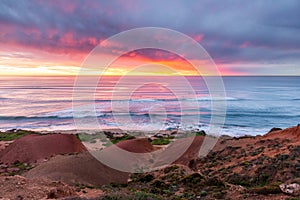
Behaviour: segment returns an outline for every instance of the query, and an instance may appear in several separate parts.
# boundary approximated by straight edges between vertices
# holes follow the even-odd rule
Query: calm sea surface
[[[97,89],[93,93],[94,99],[89,99],[88,92],[92,91],[88,85],[77,85],[82,91],[82,99],[72,97],[75,81],[75,77],[0,77],[0,130],[17,129],[57,130],[76,129],[73,118],[73,104],[82,111],[78,117],[84,120],[90,118],[90,105],[95,102],[96,115],[101,128],[144,129],[166,129],[177,128],[186,130],[197,129],[206,130],[211,118],[211,108],[212,98],[203,79],[196,77],[184,77],[185,83],[181,82],[179,77],[133,77],[124,81],[118,77],[104,77],[99,80]],[[223,127],[223,133],[231,135],[251,135],[264,134],[273,127],[286,128],[300,123],[300,77],[223,77],[226,96],[213,100],[218,101],[226,100],[227,107],[225,123]],[[182,123],[181,119],[188,115],[192,120]],[[185,106],[181,106],[182,101]]]

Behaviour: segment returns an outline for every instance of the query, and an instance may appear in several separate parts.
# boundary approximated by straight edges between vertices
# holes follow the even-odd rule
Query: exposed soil
[[[28,163],[32,163],[44,160],[56,155],[61,154],[76,153],[81,152],[85,152],[86,150],[85,146],[77,139],[75,135],[71,134],[54,134],[44,135],[30,134],[16,140],[7,147],[4,150],[0,151],[0,162],[7,164],[12,164],[16,162]]]
[[[137,139],[133,139],[119,142],[118,144],[117,142],[117,146],[127,151],[135,153],[146,153],[151,152],[156,150],[158,148],[156,148],[149,142],[147,138],[139,138]]]
[[[65,156],[57,156],[51,159],[47,162],[43,163],[24,174],[29,178],[37,178],[46,177],[52,180],[61,181],[70,184],[76,184],[93,185],[100,186],[105,184],[114,183],[126,183],[129,177],[128,173],[118,171],[111,168],[103,164],[95,158],[88,153],[81,153],[81,154]],[[145,153],[150,152],[156,150],[145,137],[140,139],[133,139],[119,142],[117,146],[127,151],[137,153]],[[109,149],[110,147],[106,148]]]
[[[129,177],[129,174],[115,170],[103,164],[96,159],[88,153],[81,153],[81,154],[65,156],[59,155],[51,159],[47,162],[42,163],[38,166],[25,173],[24,176],[28,178],[46,178],[57,181],[62,181],[69,184],[74,185],[79,185],[100,186],[105,184],[114,183],[126,183]]]
[[[191,166],[195,163],[194,162],[198,157],[199,151],[204,139],[204,136],[196,136],[193,141],[189,148],[185,151],[181,157],[174,162],[176,164],[181,164],[189,166]]]
[[[61,182],[55,182],[42,179],[34,179],[30,180],[20,176],[12,176],[4,177],[0,176],[0,199],[19,200],[23,199],[26,200],[35,200],[61,198],[73,196],[78,196],[75,191],[75,188],[67,185]]]

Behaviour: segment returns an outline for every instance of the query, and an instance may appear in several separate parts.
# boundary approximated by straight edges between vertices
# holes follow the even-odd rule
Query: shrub
[[[252,188],[251,191],[258,194],[264,194],[262,195],[273,194],[278,194],[282,192],[279,187],[278,185],[269,185],[267,186]]]

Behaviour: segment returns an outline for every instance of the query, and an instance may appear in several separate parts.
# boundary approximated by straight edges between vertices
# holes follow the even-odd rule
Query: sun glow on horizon
[[[86,75],[90,76],[94,75],[113,76],[123,76],[129,74],[135,76],[187,76],[204,75],[217,75],[215,74],[207,74],[200,72],[200,73],[188,62],[184,59],[177,56],[171,59],[168,57],[166,60],[160,53],[158,57],[148,57],[142,54],[135,54],[131,53],[120,57],[116,60],[103,72],[102,72],[97,69],[91,69],[85,68],[83,75],[81,69],[87,54],[80,53],[74,54],[58,54],[34,50],[30,52],[13,51],[9,52],[0,52],[0,66],[1,76],[67,76]],[[241,75],[228,70],[220,68],[220,75]],[[135,68],[143,65],[147,65],[147,67],[144,66],[142,70],[131,72]],[[151,66],[164,66],[169,68],[172,70],[164,70],[163,68],[151,67]],[[205,68],[205,61],[203,64],[202,68]],[[100,62],[98,66],[102,66]],[[112,55],[106,55],[109,57]]]
[[[182,69],[178,70],[175,66],[180,66],[181,63],[176,63],[162,62],[160,63],[153,63],[145,64],[149,66],[154,65],[169,66],[169,68],[174,70],[156,70],[155,68],[151,68],[137,71],[135,72],[131,72],[132,69],[136,68],[136,66],[111,66],[103,72],[93,69],[84,70],[84,73],[81,72],[81,66],[61,65],[53,65],[49,66],[43,65],[29,66],[23,67],[25,66],[14,66],[0,65],[1,76],[75,76],[80,75],[91,76],[100,74],[104,76],[122,76],[130,74],[132,76],[179,76],[177,75],[184,76],[196,76],[200,75],[205,76],[217,75],[215,74],[206,74],[193,70]],[[232,76],[247,75],[245,74],[241,74],[230,72],[226,72],[225,70],[220,72],[220,75],[225,76]]]

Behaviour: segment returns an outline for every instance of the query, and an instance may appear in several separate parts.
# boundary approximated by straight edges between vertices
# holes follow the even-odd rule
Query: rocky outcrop
[[[290,195],[296,196],[300,196],[300,185],[296,183],[291,183],[293,184],[282,184],[279,186],[282,191],[283,192]]]

